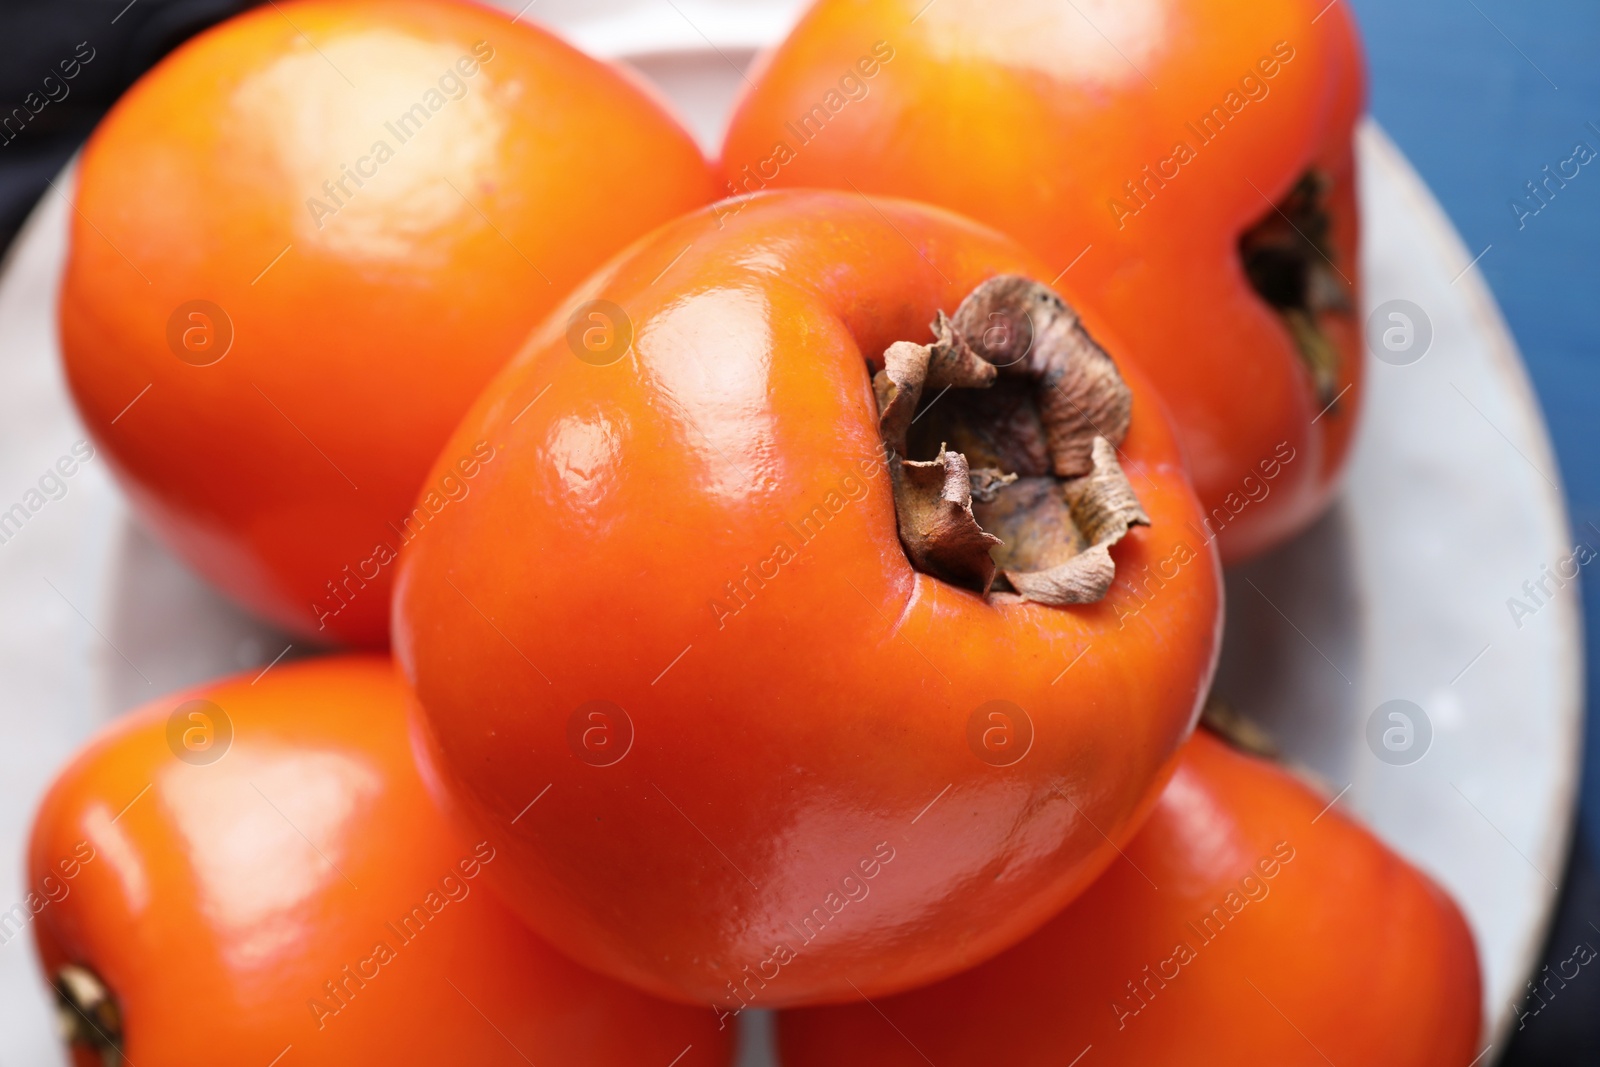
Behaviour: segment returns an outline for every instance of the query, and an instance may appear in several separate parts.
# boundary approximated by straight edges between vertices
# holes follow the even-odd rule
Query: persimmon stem
[[[915,569],[985,595],[1000,593],[1055,606],[1096,602],[1103,597],[1116,577],[1110,549],[1134,524],[1150,524],[1121,467],[1117,449],[1131,424],[1132,397],[1109,355],[1088,335],[1075,312],[1050,289],[1025,277],[997,276],[979,286],[962,302],[953,319],[938,313],[931,343],[898,342],[888,348],[874,383],[903,546]]]

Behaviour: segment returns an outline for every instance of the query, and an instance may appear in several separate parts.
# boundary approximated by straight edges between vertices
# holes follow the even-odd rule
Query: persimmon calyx
[[[1318,403],[1333,411],[1339,400],[1343,358],[1324,321],[1327,316],[1351,317],[1354,313],[1353,284],[1337,264],[1338,251],[1332,241],[1332,208],[1333,180],[1325,172],[1313,169],[1303,174],[1284,199],[1240,237],[1239,247],[1247,278],[1258,295],[1281,317],[1307,370]]]
[[[1245,715],[1213,691],[1207,697],[1202,709],[1199,725],[1238,751],[1273,763],[1293,776],[1315,793],[1332,802],[1340,795],[1333,783],[1309,766],[1295,759],[1280,748],[1272,734],[1257,722]]]
[[[1131,424],[1132,396],[1110,356],[1090,336],[1073,310],[1048,288],[1027,278],[1000,275],[983,283],[962,302],[953,319],[939,312],[929,345],[900,341],[888,347],[874,384],[903,547],[916,570],[984,594],[1010,594],[1052,606],[1098,602],[1116,578],[1110,549],[1134,525],[1150,524],[1119,462],[1117,449]]]
[[[1214,692],[1208,695],[1201,714],[1201,724],[1239,750],[1254,756],[1280,763],[1284,762],[1283,754],[1269,733],[1254,721],[1246,717],[1230,703],[1220,698]]]
[[[123,1024],[120,1009],[114,996],[94,972],[81,965],[67,964],[57,971],[52,982],[56,995],[56,1010],[59,1032],[66,1044],[90,1048],[98,1053],[106,1067],[123,1067]]]

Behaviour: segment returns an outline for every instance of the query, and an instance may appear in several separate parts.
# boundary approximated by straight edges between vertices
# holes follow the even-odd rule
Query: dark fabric
[[[105,111],[136,78],[178,44],[217,21],[253,5],[249,0],[135,0],[130,6],[126,0],[4,0],[0,5],[0,247],[7,247],[29,211]]]
[[[1529,994],[1518,1007],[1518,1016],[1503,1067],[1592,1067],[1600,1062],[1600,877],[1593,848],[1594,828],[1583,826],[1580,820],[1557,914],[1541,970],[1528,977],[1537,984],[1536,995]]]

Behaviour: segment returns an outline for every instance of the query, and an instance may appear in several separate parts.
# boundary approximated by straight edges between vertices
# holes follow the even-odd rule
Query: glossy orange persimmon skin
[[[484,438],[499,454],[471,496],[407,550],[396,595],[396,652],[418,695],[438,777],[470,822],[506,835],[506,863],[493,872],[533,926],[579,961],[658,993],[733,1010],[843,999],[909,987],[968,967],[1022,937],[1083,888],[1112,856],[1148,808],[1193,720],[1215,663],[1221,602],[1216,556],[1191,527],[1198,509],[1158,401],[1135,373],[1132,429],[1121,449],[1129,476],[1153,522],[1114,548],[1120,577],[1102,603],[1065,609],[988,600],[913,570],[900,544],[869,375],[891,342],[931,339],[929,323],[990,276],[1045,269],[1010,240],[934,208],[827,192],[785,192],[717,206],[666,227],[612,262],[578,295],[613,302],[632,320],[633,348],[607,367],[578,359],[556,314],[479,400],[445,453]],[[969,721],[991,700],[1013,701],[1030,719],[1035,737],[1018,764],[994,767],[968,745]]]
[[[932,987],[866,1004],[797,1011],[779,1017],[780,1044],[785,1067],[895,1067],[935,1063],[943,1067],[1060,1067],[1092,1046],[1092,1062],[1110,1065],[1183,1064],[1204,1067],[1257,1063],[1296,1067],[1360,1064],[1370,1067],[1466,1067],[1480,1053],[1481,976],[1472,935],[1455,903],[1437,886],[1322,798],[1277,767],[1237,753],[1202,730],[1191,740],[1161,800],[1126,852],[1087,893],[1029,939],[979,968]]]
[[[742,192],[777,186],[824,186],[912,198],[950,208],[1009,233],[1029,246],[1120,334],[1168,403],[1225,562],[1246,558],[1280,542],[1315,519],[1327,505],[1345,461],[1360,404],[1363,346],[1356,318],[1324,315],[1323,329],[1342,355],[1332,408],[1319,398],[1291,335],[1244,274],[1237,243],[1314,166],[1330,176],[1330,237],[1338,270],[1353,288],[1359,281],[1352,136],[1365,99],[1361,57],[1349,6],[1316,0],[1008,0],[819,0],[755,76],[727,132],[722,160],[730,188]],[[1225,122],[1200,130],[1202,115],[1222,106]],[[1293,453],[1281,472],[1265,478],[1263,463]],[[1194,158],[1172,162],[1185,143]]]
[[[710,169],[689,136],[641,84],[502,11],[443,0],[315,0],[262,6],[187,43],[132,88],[91,137],[80,164],[60,320],[68,381],[86,423],[145,521],[188,562],[239,602],[290,631],[329,642],[385,645],[394,553],[427,520],[411,510],[440,446],[478,391],[569,288],[630,240],[715,195]],[[449,485],[430,485],[436,505],[471,487],[458,470]],[[199,299],[223,310],[197,320],[185,306]],[[198,367],[222,346],[230,322],[233,341],[218,363]]]
[[[116,995],[124,1015],[126,1062],[170,1067],[271,1062],[292,1045],[283,1062],[344,1067],[423,1063],[616,1065],[667,1062],[692,1045],[679,1063],[728,1064],[731,1045],[709,1014],[663,1003],[575,965],[533,936],[489,891],[483,874],[504,861],[499,836],[459,839],[417,775],[406,724],[405,689],[387,658],[336,657],[275,667],[257,682],[244,675],[156,701],[113,724],[76,757],[52,786],[37,817],[29,852],[32,887],[54,886],[32,925],[47,974],[68,963],[89,966]],[[190,747],[169,740],[168,719],[175,708],[195,698],[211,701],[232,721],[233,740],[220,759],[202,766],[176,758],[224,736],[214,714]],[[79,1067],[99,1067],[91,1051],[79,1049]]]

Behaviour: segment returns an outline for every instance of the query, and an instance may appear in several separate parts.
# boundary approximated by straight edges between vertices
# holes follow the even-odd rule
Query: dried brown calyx
[[[1200,726],[1237,751],[1272,763],[1291,774],[1315,792],[1328,800],[1330,809],[1343,793],[1318,772],[1287,754],[1280,748],[1270,732],[1213,692],[1208,694],[1201,713]]]
[[[88,1048],[98,1053],[106,1067],[123,1067],[123,1027],[120,1009],[115,999],[101,980],[89,969],[81,965],[69,964],[57,970],[52,983],[55,989],[58,1026],[63,1039],[70,1045]]]
[[[981,593],[1007,593],[1052,606],[1089,603],[1102,599],[1116,575],[1110,549],[1133,524],[1150,524],[1119,463],[1117,450],[1131,423],[1131,395],[1110,357],[1086,332],[1076,313],[1048,288],[1024,277],[998,276],[982,284],[963,301],[952,319],[939,312],[931,344],[900,342],[890,346],[874,382],[903,546],[917,570]]]
[[[1266,730],[1240,712],[1229,702],[1211,693],[1207,697],[1201,713],[1201,724],[1239,750],[1258,757],[1283,762],[1282,753]]]
[[[1328,315],[1352,316],[1354,312],[1353,286],[1337,264],[1337,251],[1332,242],[1328,202],[1334,183],[1325,173],[1313,169],[1301,177],[1286,198],[1241,237],[1239,247],[1245,270],[1254,290],[1282,317],[1311,375],[1320,405],[1332,405],[1337,401],[1341,366],[1341,354],[1325,331],[1321,320]]]

